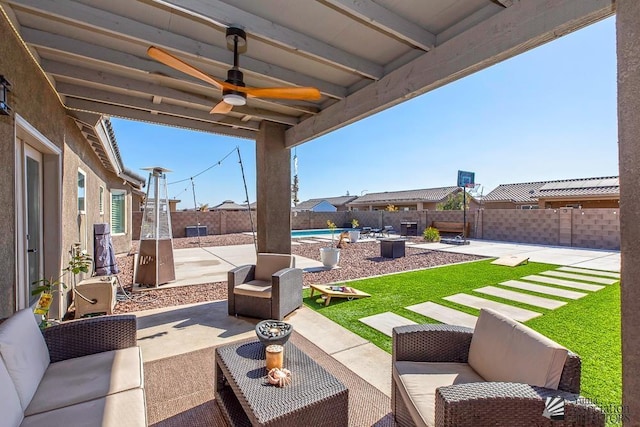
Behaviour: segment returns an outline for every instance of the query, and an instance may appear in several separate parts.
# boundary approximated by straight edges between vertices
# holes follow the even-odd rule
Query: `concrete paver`
[[[592,282],[601,284],[610,285],[618,281],[617,279],[613,279],[572,273],[568,273],[560,271],[547,271],[539,273],[546,276],[550,276],[563,278],[570,279]]]
[[[605,287],[601,285],[596,285],[556,278],[539,275],[530,275],[521,278],[523,279],[535,282],[539,282],[547,284],[551,284],[561,286],[587,291],[594,292],[600,290]]]
[[[506,316],[518,321],[523,322],[542,315],[540,313],[529,310],[520,308],[490,300],[485,299],[462,293],[451,295],[442,299],[456,303],[478,309],[485,308],[490,308]]]
[[[416,324],[416,322],[391,312],[382,313],[362,318],[359,321],[377,330],[390,337],[392,336],[392,331],[395,326],[414,325]]]
[[[528,282],[524,282],[516,280],[508,280],[499,284],[501,285],[524,290],[555,296],[562,297],[570,299],[579,299],[589,294],[584,293],[555,287],[533,284]]]
[[[588,274],[598,276],[610,277],[613,278],[620,279],[620,273],[616,272],[595,270],[583,268],[573,267],[560,267],[556,270],[561,271],[576,273]]]
[[[510,300],[538,307],[553,310],[565,305],[566,305],[566,302],[532,295],[491,286],[488,286],[476,289],[473,291]]]
[[[445,324],[463,326],[471,328],[475,328],[477,317],[464,312],[429,301],[426,302],[406,307],[407,309]]]

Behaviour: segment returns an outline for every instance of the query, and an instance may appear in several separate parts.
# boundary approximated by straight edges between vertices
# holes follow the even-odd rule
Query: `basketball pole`
[[[466,241],[466,193],[466,186],[462,187],[463,191],[463,240]]]

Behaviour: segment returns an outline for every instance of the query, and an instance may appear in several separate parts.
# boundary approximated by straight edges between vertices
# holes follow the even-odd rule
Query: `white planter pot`
[[[348,232],[349,234],[350,243],[354,243],[357,242],[360,236],[360,230],[351,230]]]
[[[325,267],[331,269],[337,266],[339,261],[340,249],[336,248],[329,247],[320,248],[320,253],[321,261]]]

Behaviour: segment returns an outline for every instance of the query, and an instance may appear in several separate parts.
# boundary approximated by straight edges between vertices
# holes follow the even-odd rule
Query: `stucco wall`
[[[55,145],[62,148],[64,139],[64,128],[65,112],[56,96],[18,39],[3,15],[0,15],[0,72],[12,85],[8,98],[8,104],[12,109],[12,116],[0,115],[0,202],[1,210],[0,221],[2,232],[0,236],[0,296],[0,318],[10,316],[16,309],[16,259],[15,174],[15,114],[18,114],[35,127]]]
[[[87,175],[86,199],[87,250],[93,254],[93,222],[110,222],[110,202],[108,190],[112,188],[124,188],[122,180],[103,168],[101,163],[86,141],[40,70],[17,38],[4,16],[0,14],[0,73],[13,85],[7,101],[12,110],[12,116],[0,115],[0,204],[1,208],[0,223],[2,231],[0,235],[0,312],[0,318],[10,316],[16,309],[16,202],[15,187],[16,183],[15,150],[16,114],[21,117],[51,142],[62,150],[61,193],[62,198],[61,207],[57,205],[52,209],[59,210],[62,215],[60,241],[45,241],[45,277],[58,276],[61,269],[68,262],[70,249],[73,243],[79,241],[77,201],[77,173],[79,166]],[[114,238],[114,244],[121,253],[130,249],[130,235]],[[105,187],[104,215],[99,215],[98,200],[98,189],[101,184]],[[128,188],[127,208],[131,207],[131,189]],[[51,214],[51,206],[44,205],[44,215]],[[54,304],[53,312],[57,311]]]

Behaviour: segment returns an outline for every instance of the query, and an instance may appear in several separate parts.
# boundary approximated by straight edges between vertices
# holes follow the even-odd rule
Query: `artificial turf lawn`
[[[347,282],[350,286],[372,295],[372,297],[349,301],[341,298],[332,298],[330,305],[325,307],[317,294],[311,297],[308,289],[304,291],[304,304],[390,353],[392,345],[391,338],[359,321],[360,318],[389,311],[419,323],[436,323],[438,322],[403,308],[427,300],[478,316],[479,310],[446,301],[441,298],[461,292],[539,312],[544,315],[524,323],[581,356],[582,370],[581,394],[596,401],[605,410],[612,405],[620,405],[621,399],[620,283],[611,285],[577,300],[572,300],[546,295],[541,296],[569,302],[564,306],[552,311],[474,292],[478,288],[530,275],[558,268],[551,264],[531,263],[513,268],[489,264],[491,260],[479,261]],[[517,289],[512,290],[524,293],[537,294]]]

